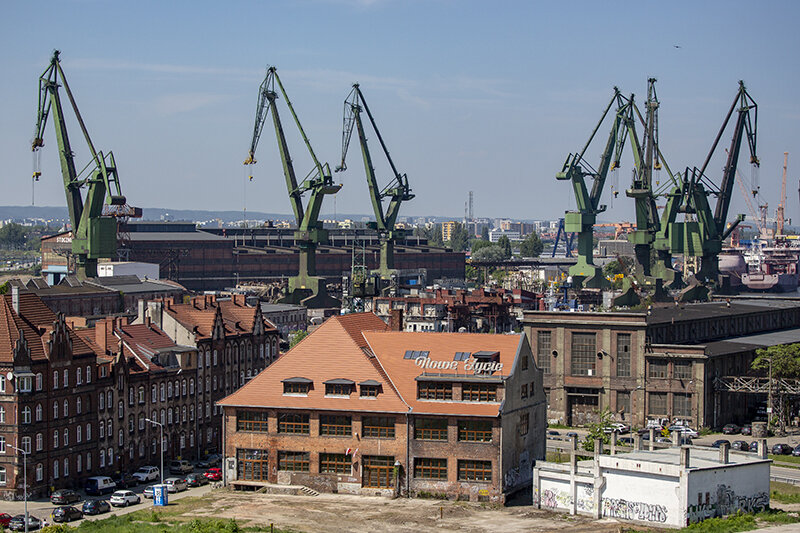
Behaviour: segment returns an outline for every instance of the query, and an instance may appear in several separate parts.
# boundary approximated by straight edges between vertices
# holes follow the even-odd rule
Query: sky
[[[788,151],[787,215],[800,222],[797,188],[800,175],[800,101],[797,97],[800,1],[703,1],[571,2],[440,0],[109,1],[103,0],[3,1],[0,22],[0,205],[31,205],[33,159],[30,148],[36,124],[39,79],[55,49],[60,49],[63,69],[97,150],[114,152],[123,191],[130,205],[179,209],[238,210],[291,213],[271,122],[264,127],[251,182],[243,165],[252,137],[258,90],[267,66],[274,64],[318,158],[333,168],[340,165],[343,103],[353,83],[358,81],[399,171],[406,174],[416,198],[402,206],[400,216],[446,216],[461,219],[470,189],[476,218],[555,219],[575,205],[570,184],[554,179],[569,153],[581,150],[616,87],[643,102],[649,77],[658,78],[660,148],[673,170],[702,165],[742,79],[758,105],[758,150],[761,193],[773,215],[779,200],[784,151]],[[333,174],[342,191],[325,199],[322,214],[372,213],[360,153],[355,137],[347,157],[348,171]],[[52,123],[40,155],[42,175],[33,192],[35,205],[66,205]],[[314,168],[282,98],[278,104],[298,177]],[[601,201],[610,205],[602,220],[633,220],[633,200],[610,195],[611,178]],[[89,162],[88,149],[69,110],[68,129],[79,169]],[[381,187],[392,177],[373,134],[369,144]],[[718,183],[730,129],[724,135],[707,175]],[[617,179],[621,189],[630,183],[631,155],[626,150]],[[586,155],[596,165],[608,130],[605,125]],[[749,213],[739,189],[735,190],[731,213]],[[747,151],[744,147],[739,167],[750,181]]]

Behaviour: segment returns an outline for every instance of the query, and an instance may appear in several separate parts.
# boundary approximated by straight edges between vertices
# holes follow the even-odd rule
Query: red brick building
[[[533,462],[545,456],[545,403],[541,372],[536,368],[526,336],[391,331],[377,316],[365,313],[333,317],[245,386],[218,403],[224,410],[224,446],[226,482],[236,486],[269,483],[304,485],[322,491],[367,494],[430,494],[465,500],[504,501],[506,496],[530,483]]]

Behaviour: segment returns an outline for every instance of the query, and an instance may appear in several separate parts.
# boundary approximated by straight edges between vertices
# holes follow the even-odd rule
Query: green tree
[[[483,269],[474,267],[469,264],[465,264],[465,280],[473,282],[479,285],[482,285],[484,281],[483,278]]]
[[[456,223],[454,228],[451,233],[451,237],[449,242],[449,246],[455,251],[463,251],[467,248],[468,240],[468,234],[466,230],[462,224]]]
[[[620,256],[616,260],[609,262],[603,269],[603,273],[608,277],[613,277],[618,274],[626,275],[632,269],[633,261],[630,257]]]
[[[604,445],[610,444],[610,435],[603,430],[607,427],[614,421],[612,412],[607,407],[598,413],[598,418],[597,422],[590,424],[588,428],[589,432],[584,439],[581,444],[584,450],[592,452],[594,451],[594,444],[596,439],[600,439]]]
[[[308,332],[304,330],[298,330],[289,332],[290,342],[290,349],[296,345],[302,340],[308,336]]]
[[[24,247],[26,240],[26,234],[27,232],[23,226],[15,223],[10,223],[0,228],[0,247],[18,249]]]
[[[481,239],[484,241],[488,242],[489,240],[489,230],[488,225],[484,225],[482,228],[481,233]]]
[[[543,243],[536,232],[532,232],[529,236],[524,239],[520,245],[520,249],[522,257],[538,257],[542,253],[543,247]]]
[[[497,244],[503,251],[504,259],[510,259],[512,256],[512,249],[510,241],[506,235],[502,235],[498,240]]]
[[[765,374],[769,372],[770,360],[772,361],[772,376],[775,378],[796,378],[800,377],[800,342],[795,344],[772,346],[756,350],[756,358],[752,364],[752,369],[763,371]]]
[[[487,240],[473,239],[470,244],[471,244],[471,252],[474,253],[483,248],[488,247],[494,245]]]
[[[472,259],[476,261],[501,261],[507,258],[504,251],[499,245],[490,245],[492,246],[482,247],[471,255]]]

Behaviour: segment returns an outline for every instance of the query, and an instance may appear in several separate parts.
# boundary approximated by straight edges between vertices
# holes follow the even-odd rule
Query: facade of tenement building
[[[639,312],[558,312],[534,311],[524,313],[524,330],[529,338],[539,367],[543,371],[549,421],[572,425],[582,425],[596,420],[599,412],[607,408],[620,420],[637,425],[644,425],[648,419],[684,420],[692,425],[715,428],[731,422],[742,423],[751,421],[764,398],[715,389],[717,377],[753,375],[750,367],[758,348],[800,341],[800,306],[797,302],[770,300],[734,300],[736,301],[662,306]]]
[[[453,499],[503,502],[508,495],[530,484],[533,463],[545,455],[545,401],[541,380],[525,336],[458,333],[429,333],[392,331],[381,319],[370,313],[334,316],[244,387],[218,403],[224,409],[225,439],[225,482],[239,487],[267,483],[304,485],[320,491],[365,494],[441,495]]]

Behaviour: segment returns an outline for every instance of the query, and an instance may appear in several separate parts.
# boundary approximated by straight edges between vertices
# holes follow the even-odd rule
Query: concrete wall
[[[700,521],[706,518],[724,516],[738,512],[753,512],[763,509],[769,505],[769,480],[770,462],[765,462],[726,468],[724,467],[714,469],[690,471],[688,478],[686,522],[691,523]]]
[[[669,526],[682,527],[683,512],[680,496],[680,478],[672,476],[660,476],[652,473],[642,472],[610,471],[604,469],[605,488],[602,492],[600,506],[602,516],[643,523],[660,527]]]

